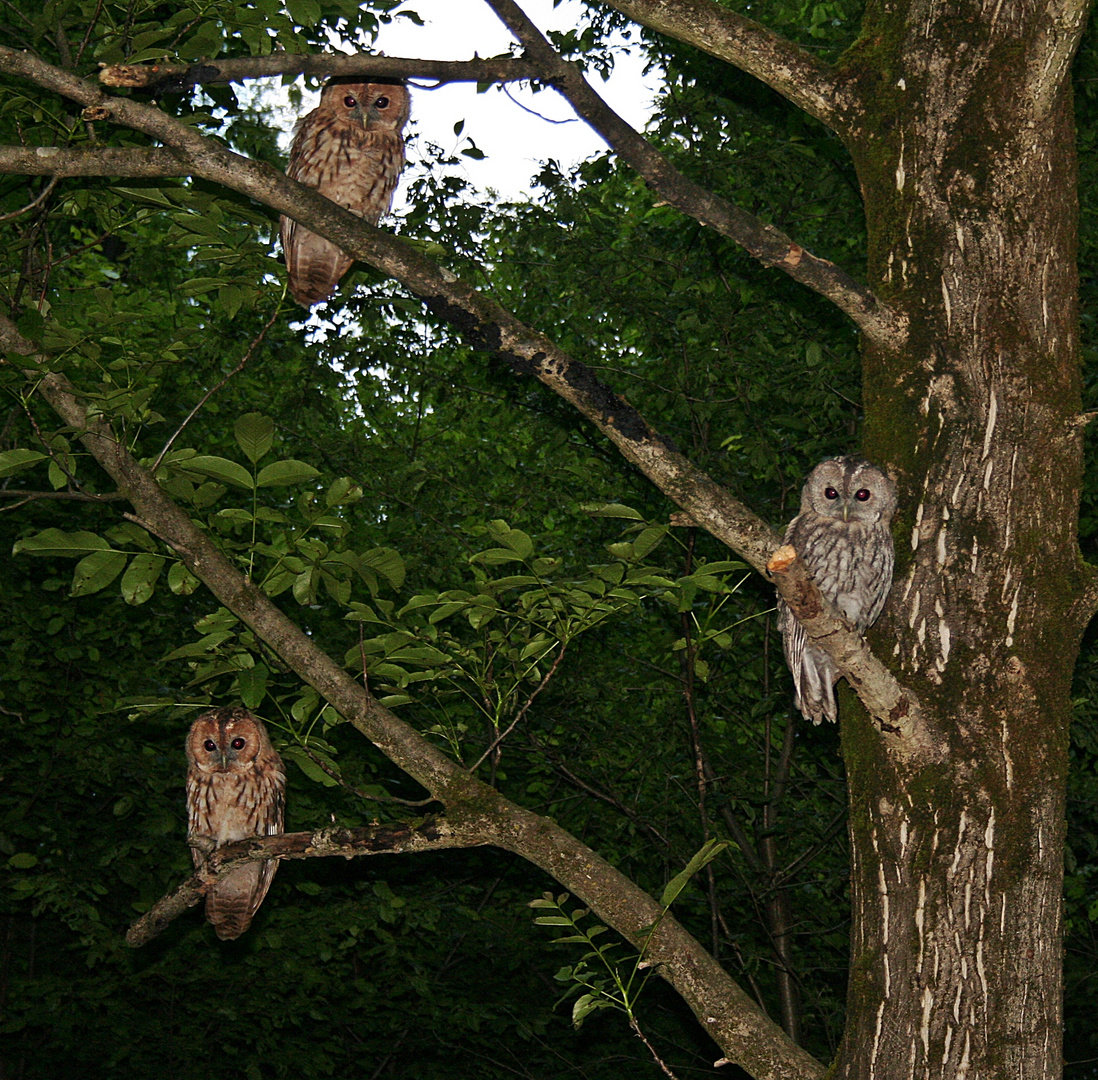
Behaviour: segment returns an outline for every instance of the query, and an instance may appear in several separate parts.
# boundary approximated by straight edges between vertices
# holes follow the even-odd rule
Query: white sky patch
[[[463,159],[469,177],[479,188],[492,187],[505,199],[520,199],[531,192],[530,181],[544,160],[555,159],[566,169],[605,150],[605,143],[576,115],[566,100],[552,89],[534,93],[526,84],[507,84],[506,92],[497,85],[478,95],[474,83],[453,83],[431,90],[413,88],[411,134],[449,150],[462,151],[470,138],[486,156],[485,160]],[[381,28],[373,47],[389,56],[458,60],[506,54],[515,40],[482,0],[417,0],[411,6],[426,24],[422,27],[399,17]],[[605,83],[597,73],[587,75],[593,87],[622,118],[641,131],[652,114],[652,103],[660,78],[658,71],[643,75],[644,59],[635,41],[629,54],[617,52],[613,73]],[[526,0],[522,8],[541,31],[574,29],[584,22],[584,6],[576,0],[564,0],[554,9],[552,0]],[[455,136],[454,126],[464,120],[462,136]],[[409,158],[415,158],[415,140],[409,147]],[[544,118],[525,111],[516,101]],[[400,210],[400,190],[394,209]],[[629,47],[620,37],[616,43]]]

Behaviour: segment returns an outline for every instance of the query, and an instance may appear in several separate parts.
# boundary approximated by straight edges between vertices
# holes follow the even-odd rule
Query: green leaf
[[[394,590],[399,589],[404,583],[406,571],[404,561],[398,552],[389,547],[378,547],[366,552],[361,555],[363,564],[385,578]]]
[[[30,467],[47,458],[46,454],[36,451],[20,448],[16,448],[11,450],[0,452],[0,477],[13,475]]]
[[[266,695],[269,672],[267,666],[260,662],[249,668],[242,669],[237,676],[237,684],[244,705],[254,711],[259,709]]]
[[[286,8],[291,18],[298,25],[308,28],[312,28],[320,21],[321,13],[320,5],[314,0],[286,0]]]
[[[585,994],[580,996],[574,1004],[572,1012],[572,1022],[574,1027],[578,1029],[582,1024],[585,1018],[593,1012],[599,1009],[610,1007],[610,1003],[592,994]]]
[[[308,778],[327,787],[338,787],[338,781],[326,773],[308,754],[302,747],[292,746],[282,750],[281,755],[284,760],[294,762]]]
[[[121,593],[127,603],[135,606],[146,602],[153,594],[155,583],[163,569],[166,559],[161,556],[150,554],[140,554],[133,558],[121,580]]]
[[[644,519],[640,512],[624,504],[616,503],[585,503],[580,505],[580,510],[593,517],[599,517],[614,518],[643,521]]]
[[[363,498],[363,488],[350,477],[340,477],[331,484],[325,495],[326,506],[331,507],[356,503]]]
[[[731,846],[730,842],[713,839],[707,842],[691,859],[685,868],[668,882],[660,897],[660,906],[666,909],[670,907],[694,874],[716,858],[727,848]]]
[[[40,556],[51,556],[74,557],[85,555],[90,551],[110,549],[106,540],[94,533],[83,531],[67,533],[55,528],[51,528],[30,537],[17,541],[13,547],[13,554],[23,553]]]
[[[490,524],[489,530],[495,540],[511,550],[524,559],[531,557],[534,549],[532,540],[528,534],[521,530],[510,528],[505,521],[497,519]]]
[[[508,548],[492,548],[475,554],[470,557],[470,562],[481,563],[488,565],[500,565],[510,562],[523,561],[523,556]]]
[[[252,477],[245,468],[238,463],[222,457],[207,455],[197,455],[181,463],[181,467],[188,472],[194,472],[221,482],[249,490],[253,487]]]
[[[239,417],[234,425],[234,433],[237,444],[252,463],[256,464],[270,451],[273,441],[275,427],[273,419],[261,413],[253,412]]]
[[[126,553],[110,550],[96,551],[80,560],[75,567],[70,594],[74,596],[82,596],[94,594],[104,588],[114,580],[126,565],[127,557]]]
[[[28,853],[18,853],[8,858],[8,866],[13,869],[23,870],[35,867],[38,863],[38,858],[32,854]]]
[[[176,562],[170,567],[167,578],[169,587],[174,594],[186,596],[192,594],[200,584],[200,580],[182,563]]]
[[[633,543],[633,557],[638,560],[643,559],[662,541],[669,531],[669,526],[653,526],[644,529]]]
[[[312,466],[292,458],[275,462],[265,467],[259,472],[256,483],[258,488],[293,485],[312,479],[320,475],[319,471]]]

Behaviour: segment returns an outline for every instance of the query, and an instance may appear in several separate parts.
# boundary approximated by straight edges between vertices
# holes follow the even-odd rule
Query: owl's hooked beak
[[[843,499],[842,508],[842,517],[844,522],[849,522],[849,517],[850,503]]]
[[[224,751],[219,748],[211,755],[217,771],[227,771],[229,767],[227,755]]]

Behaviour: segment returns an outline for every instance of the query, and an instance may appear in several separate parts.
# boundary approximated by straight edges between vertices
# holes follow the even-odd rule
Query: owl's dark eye
[[[212,752],[216,750],[216,746],[215,742],[211,739],[206,739],[203,744],[205,751]]]
[[[871,496],[871,492],[867,489],[863,488],[858,490],[855,494],[856,499],[863,502],[868,500]]]
[[[348,108],[354,108],[357,104],[357,99],[352,95],[347,95],[343,100],[344,105]]]
[[[829,500],[836,500],[839,496],[838,490],[831,486],[827,486],[824,491],[824,496]]]
[[[388,107],[390,100],[387,96],[382,96],[375,100],[375,108],[380,109],[384,109]]]
[[[242,737],[238,737],[233,739],[230,745],[235,750],[242,750],[246,744],[246,740]]]

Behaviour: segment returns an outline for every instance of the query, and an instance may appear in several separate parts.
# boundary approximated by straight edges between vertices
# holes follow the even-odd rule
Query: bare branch
[[[1038,123],[1045,121],[1070,77],[1072,63],[1086,24],[1090,5],[1086,0],[1070,0],[1039,9],[1039,17],[1045,24],[1042,31],[1032,39],[1039,46],[1026,58],[1029,72],[1027,99],[1031,118]]]
[[[333,53],[305,54],[274,53],[261,57],[229,58],[189,65],[149,64],[103,66],[98,77],[103,86],[141,88],[151,93],[177,93],[197,85],[239,82],[249,79],[277,76],[291,78],[303,75],[314,77],[335,76],[361,76],[379,79],[416,78],[432,79],[439,83],[466,82],[491,83],[536,79],[539,75],[536,66],[524,58],[504,57],[458,61],[388,57],[364,53],[348,55]]]
[[[0,222],[12,220],[26,213],[40,205],[49,197],[58,182],[55,176],[36,197],[29,203],[21,208],[4,215],[0,216]]]
[[[170,922],[200,901],[215,882],[234,868],[248,862],[272,859],[301,859],[338,856],[350,859],[358,856],[388,853],[402,853],[479,846],[489,842],[478,834],[464,834],[444,820],[428,818],[421,822],[378,825],[355,829],[339,828],[252,838],[219,847],[192,876],[161,899],[128,929],[125,942],[132,947],[143,946],[163,931]]]
[[[606,4],[641,24],[723,60],[756,77],[795,104],[840,133],[855,102],[848,87],[837,80],[830,68],[804,50],[760,24],[711,0],[605,0]]]
[[[590,370],[492,300],[470,287],[402,241],[378,229],[265,164],[239,156],[155,108],[135,101],[104,95],[94,87],[29,55],[0,47],[0,70],[27,77],[88,107],[105,110],[113,121],[155,137],[171,148],[192,173],[249,196],[302,222],[346,251],[403,282],[437,314],[461,329],[475,346],[497,353],[520,374],[535,376],[582,413],[617,446],[620,452],[705,528],[760,570],[780,541],[774,531],[655,432],[632,406],[601,383]]]
[[[82,444],[128,496],[139,518],[172,548],[221,603],[264,640],[301,679],[312,686],[398,766],[446,804],[450,822],[525,859],[546,871],[637,947],[646,946],[662,977],[672,984],[726,1056],[743,1066],[756,1080],[820,1080],[824,1067],[794,1043],[760,1010],[711,955],[644,891],[554,821],[529,812],[473,777],[378,702],[238,570],[138,464],[101,416],[91,417],[64,376],[52,372],[39,376],[35,387],[65,423],[79,430]],[[45,360],[7,317],[0,314],[0,348]]]
[[[20,499],[26,501],[49,500],[90,502],[95,503],[123,500],[127,497],[119,492],[112,492],[101,494],[87,493],[79,491],[46,491],[11,489],[0,490],[0,498],[7,499]]]
[[[767,267],[776,268],[826,298],[846,313],[869,338],[892,349],[900,348],[907,334],[907,318],[885,306],[871,290],[833,263],[813,255],[777,229],[683,176],[666,158],[611,109],[592,88],[576,65],[565,62],[513,0],[486,0],[539,66],[543,77],[554,85],[610,147],[666,202],[737,243]]]
[[[0,174],[47,175],[58,177],[91,176],[109,176],[150,178],[187,176],[190,170],[170,151],[165,149],[119,148],[81,148],[0,146]]]

